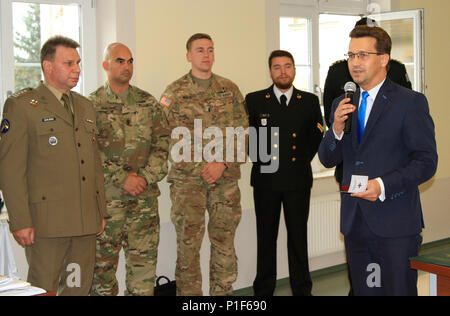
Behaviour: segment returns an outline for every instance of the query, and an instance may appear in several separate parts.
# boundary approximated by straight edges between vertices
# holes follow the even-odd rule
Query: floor
[[[312,273],[313,285],[313,296],[348,296],[350,287],[349,284],[346,267],[344,266],[335,267]],[[445,240],[422,246],[420,253],[420,255],[428,254],[441,251],[446,249],[450,249],[450,239]],[[419,296],[429,296],[429,273],[419,272],[418,288]],[[288,280],[280,280],[277,284],[277,288],[275,292],[275,296],[292,296]],[[246,291],[241,293],[241,295],[250,295],[250,288]]]

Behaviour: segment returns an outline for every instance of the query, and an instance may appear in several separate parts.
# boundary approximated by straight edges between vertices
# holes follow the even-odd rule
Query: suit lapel
[[[388,107],[389,103],[389,99],[387,96],[389,92],[391,87],[389,79],[388,78],[380,89],[375,100],[368,120],[360,146],[361,145],[362,147],[370,136],[370,134],[379,119],[381,115]]]
[[[69,115],[59,100],[55,96],[44,84],[40,84],[36,90],[39,96],[41,102],[45,107],[48,111],[53,113],[71,125],[73,124],[71,119]]]

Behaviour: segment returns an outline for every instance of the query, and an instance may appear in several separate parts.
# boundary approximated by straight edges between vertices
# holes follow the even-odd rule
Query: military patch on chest
[[[49,138],[49,144],[54,147],[55,146],[58,144],[58,138],[54,136],[53,136]]]
[[[48,118],[43,118],[42,121],[44,123],[52,122],[56,121],[56,117],[50,117]]]
[[[33,99],[33,100],[30,101],[30,105],[34,106],[32,107],[37,107],[39,105],[39,101]]]
[[[227,92],[226,91],[222,92],[216,93],[216,96],[220,98],[226,98],[231,97],[233,96],[232,92]]]
[[[268,124],[270,116],[270,114],[266,113],[262,113],[264,114],[260,114],[261,124],[261,126],[266,127]]]

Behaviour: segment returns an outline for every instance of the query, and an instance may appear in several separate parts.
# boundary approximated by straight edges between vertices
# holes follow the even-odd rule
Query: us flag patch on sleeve
[[[164,96],[163,96],[160,101],[160,104],[166,107],[170,107],[171,103],[172,105],[172,100]]]

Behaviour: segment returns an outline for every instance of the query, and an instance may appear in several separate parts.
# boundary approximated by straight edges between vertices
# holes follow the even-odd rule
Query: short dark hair
[[[207,39],[213,42],[211,36],[205,33],[197,33],[193,35],[192,35],[187,42],[186,47],[186,48],[188,52],[191,48],[193,42],[197,40],[203,39]]]
[[[52,37],[46,41],[41,50],[41,66],[43,69],[43,62],[47,60],[47,61],[51,61],[54,60],[55,55],[57,47],[59,46],[63,46],[63,47],[76,49],[80,47],[79,43],[69,38],[62,36],[56,36]]]
[[[272,66],[272,62],[274,58],[279,57],[287,57],[291,59],[294,66],[295,64],[294,58],[293,56],[290,52],[282,50],[276,50],[272,52],[269,58],[269,70]]]
[[[376,49],[378,53],[391,55],[392,45],[392,40],[388,33],[380,27],[362,26],[356,26],[350,34],[350,38],[357,38],[370,37],[376,39]]]

